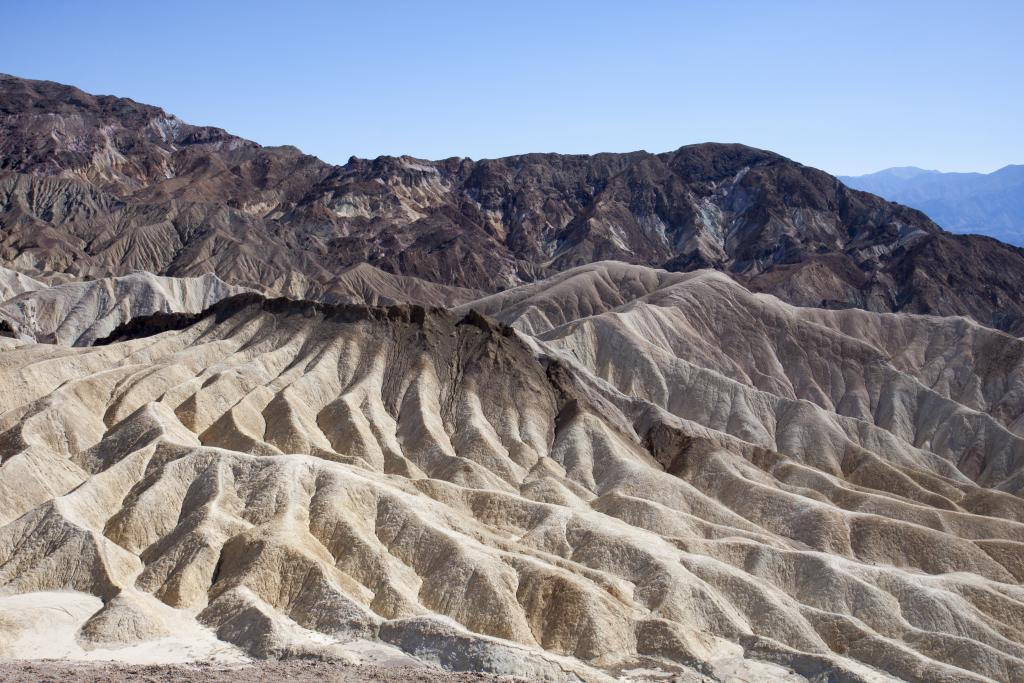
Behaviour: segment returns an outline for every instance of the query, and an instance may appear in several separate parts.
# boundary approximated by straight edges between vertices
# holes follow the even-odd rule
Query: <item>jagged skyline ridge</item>
[[[29,273],[52,272],[77,278],[122,275],[139,269],[161,275],[198,276],[213,272],[229,283],[289,296],[331,300],[343,272],[365,263],[395,274],[472,291],[492,291],[543,278],[576,265],[611,259],[676,270],[714,266],[750,287],[801,305],[970,316],[984,324],[1011,331],[1024,329],[1024,303],[1017,297],[1024,271],[1024,252],[993,240],[945,233],[921,213],[848,188],[834,177],[771,152],[734,144],[695,145],[658,155],[646,153],[585,155],[533,154],[483,161],[382,157],[332,166],[290,147],[266,148],[217,128],[191,125],[158,108],[125,99],[91,95],[71,86],[4,76],[0,80],[2,106],[0,212],[8,233],[0,254]]]

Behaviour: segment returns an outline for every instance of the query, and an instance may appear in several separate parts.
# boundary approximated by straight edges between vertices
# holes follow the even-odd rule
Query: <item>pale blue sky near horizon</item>
[[[729,2],[369,2],[180,2],[145,5],[129,2],[4,2],[0,72],[72,84],[95,94],[113,94],[160,106],[191,123],[218,126],[266,145],[291,144],[336,164],[349,158],[402,153],[424,158],[466,156],[479,159],[528,152],[590,153],[641,150],[659,152],[702,141],[738,142],[768,149],[836,174],[862,174],[893,166],[914,165],[937,170],[989,172],[1010,163],[1024,163],[1024,48],[1024,2],[995,1]]]

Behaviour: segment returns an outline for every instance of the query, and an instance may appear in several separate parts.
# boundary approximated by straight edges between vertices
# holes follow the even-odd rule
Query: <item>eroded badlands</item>
[[[187,659],[311,656],[355,662],[387,658],[546,680],[681,677],[811,680],[1011,681],[1024,679],[1024,342],[966,319],[795,308],[710,271],[680,274],[602,262],[450,309],[413,305],[379,307],[272,300],[253,294],[205,299],[178,316],[136,317],[95,346],[76,347],[0,338],[0,639],[10,654],[39,635],[10,605],[74,590],[83,613],[69,622],[74,652],[143,650],[194,633]],[[55,329],[98,330],[86,320]]]

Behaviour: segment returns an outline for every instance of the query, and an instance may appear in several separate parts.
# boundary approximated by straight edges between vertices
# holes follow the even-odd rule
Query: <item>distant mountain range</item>
[[[840,180],[852,188],[867,191],[922,211],[944,228],[958,233],[976,233],[991,236],[1014,245],[1024,245],[1024,165],[1009,165],[991,173],[945,173],[913,167],[896,167],[861,176],[839,176]]]

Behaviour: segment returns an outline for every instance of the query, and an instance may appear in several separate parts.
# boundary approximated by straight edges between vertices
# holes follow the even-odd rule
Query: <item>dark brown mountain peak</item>
[[[482,160],[455,157],[435,162],[402,155],[352,160],[334,167],[291,147],[262,147],[216,128],[189,126],[158,108],[115,97],[93,96],[70,86],[0,77],[0,172],[5,190],[0,207],[4,254],[38,270],[105,275],[143,269],[162,274],[187,275],[213,271],[228,281],[295,296],[321,297],[339,287],[338,276],[355,264],[368,263],[386,272],[474,290],[494,291],[595,261],[612,260],[677,270],[711,267],[728,272],[753,289],[772,292],[796,304],[965,315],[1005,330],[1024,331],[1023,253],[1004,244],[945,234],[920,212],[848,188],[831,175],[768,151],[737,144],[703,143],[656,155],[645,151],[588,155],[530,154]],[[43,185],[39,179],[57,176],[65,185]]]

